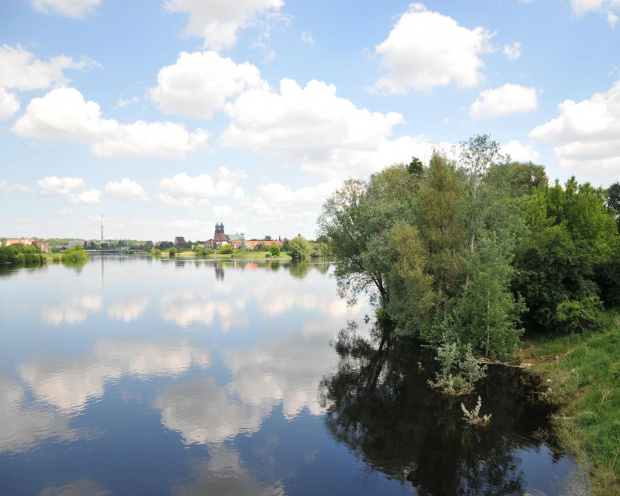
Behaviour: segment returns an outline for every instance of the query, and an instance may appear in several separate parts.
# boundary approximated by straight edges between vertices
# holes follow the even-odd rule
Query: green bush
[[[177,253],[177,249],[173,247],[172,247],[167,250],[170,258],[174,258],[175,257]]]
[[[231,245],[230,244],[226,244],[222,246],[218,252],[220,254],[231,254],[233,253],[233,249]]]
[[[155,256],[157,257],[161,256],[162,252],[160,249],[153,249],[151,252],[151,256]]]
[[[573,333],[588,330],[592,331],[602,328],[602,318],[601,314],[603,306],[598,296],[591,296],[580,300],[567,300],[559,304],[556,311],[558,326],[562,330]]]
[[[280,255],[280,247],[276,245],[271,245],[270,250],[271,255],[275,257],[281,256]]]
[[[65,251],[62,256],[62,262],[69,263],[78,264],[87,262],[89,259],[89,255],[83,249],[81,245],[77,245]]]

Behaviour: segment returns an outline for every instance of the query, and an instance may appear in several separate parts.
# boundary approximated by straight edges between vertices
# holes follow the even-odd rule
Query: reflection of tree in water
[[[289,266],[289,270],[291,275],[297,278],[302,279],[307,275],[310,269],[310,264],[303,262],[292,262]]]
[[[516,450],[520,448],[533,448],[541,443],[531,437],[535,429],[543,428],[549,413],[546,406],[533,404],[527,400],[529,387],[520,379],[519,370],[503,367],[492,367],[478,391],[483,401],[483,413],[492,413],[491,426],[483,428],[469,426],[462,420],[461,401],[470,409],[477,400],[473,397],[448,397],[430,388],[426,382],[436,365],[419,351],[419,345],[393,336],[391,331],[375,326],[370,341],[356,334],[356,324],[352,322],[339,335],[334,347],[341,359],[335,374],[324,377],[319,388],[319,398],[323,407],[327,408],[326,421],[328,429],[337,441],[344,443],[370,466],[403,483],[410,482],[421,495],[444,495],[467,494],[502,495],[524,494],[525,479]]]
[[[224,271],[225,273],[224,266],[220,263],[216,263],[215,266],[215,270],[216,280],[224,280]]]

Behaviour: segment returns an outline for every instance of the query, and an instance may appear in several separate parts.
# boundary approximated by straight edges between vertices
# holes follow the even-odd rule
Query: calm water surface
[[[403,346],[378,352],[371,324],[363,320],[372,311],[363,304],[350,309],[337,296],[328,266],[156,260],[134,257],[96,257],[80,269],[56,265],[33,269],[24,268],[0,272],[0,494],[15,495],[203,495],[238,495],[415,494],[424,495],[481,494],[568,494],[577,470],[573,462],[538,439],[536,432],[546,428],[544,407],[529,404],[522,379],[509,370],[492,371],[480,388],[484,412],[494,415],[490,428],[470,428],[462,421],[461,400],[471,407],[476,398],[447,399],[426,386],[434,364]]]

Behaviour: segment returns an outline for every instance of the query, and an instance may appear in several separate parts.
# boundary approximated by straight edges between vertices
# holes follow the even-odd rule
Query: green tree
[[[414,176],[419,177],[422,175],[424,169],[423,167],[423,163],[416,157],[412,157],[412,161],[408,164],[407,169],[407,170],[410,174]]]
[[[606,205],[613,213],[616,219],[618,230],[620,233],[620,183],[616,182],[610,186],[607,190],[607,196]]]
[[[280,256],[280,247],[274,244],[275,245],[271,245],[270,250],[270,252],[273,257],[277,257]]]
[[[386,241],[393,226],[397,221],[408,219],[412,216],[413,188],[413,179],[407,170],[406,166],[401,164],[389,167],[378,173],[372,175],[369,182],[357,180],[349,180],[325,202],[318,220],[318,234],[326,236],[330,240],[330,250],[336,261],[335,273],[339,294],[352,303],[360,293],[367,292],[372,301],[378,301],[385,305],[389,300],[389,288],[388,277],[395,259],[395,254],[388,249]]]
[[[173,247],[171,247],[167,249],[168,254],[170,258],[174,258],[175,257],[177,253],[177,249]]]
[[[470,253],[474,253],[480,232],[484,228],[489,207],[500,195],[498,190],[487,180],[491,169],[501,162],[505,161],[505,157],[499,153],[499,144],[486,135],[474,136],[465,142],[461,142],[461,154],[459,162],[460,172],[464,175],[466,183],[464,190],[463,202],[460,206],[467,237],[467,249]],[[466,272],[465,287],[469,284],[470,273]]]
[[[63,252],[62,259],[63,262],[71,264],[81,264],[86,263],[89,259],[89,255],[83,249],[81,245],[77,245],[72,248],[68,249]]]
[[[218,251],[219,254],[231,254],[233,253],[233,249],[231,245],[227,243],[227,244],[222,245],[220,249]]]
[[[546,185],[548,181],[544,166],[534,164],[530,162],[525,163],[515,162],[508,162],[506,163],[498,163],[489,169],[487,180],[504,195],[514,198],[528,196],[532,193],[533,189],[541,185]]]
[[[520,336],[524,331],[517,325],[526,307],[520,298],[515,298],[510,287],[514,272],[512,261],[514,250],[514,240],[509,237],[499,237],[493,232],[481,239],[478,252],[469,255],[467,262],[468,271],[471,275],[470,283],[466,288],[455,309],[454,330],[455,338],[461,342],[470,344],[476,349],[483,351],[485,356],[502,356],[515,351]]]
[[[290,240],[290,245],[291,255],[294,260],[304,260],[308,256],[309,248],[309,244],[303,236],[298,236]]]

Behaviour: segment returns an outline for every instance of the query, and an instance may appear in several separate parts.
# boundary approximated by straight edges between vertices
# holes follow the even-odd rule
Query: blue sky
[[[552,179],[571,177],[605,186],[620,180],[620,0],[483,0],[476,2],[335,1],[253,0],[0,0],[0,236],[22,236],[99,238],[99,216],[104,214],[106,237],[161,240],[182,236],[192,240],[212,238],[215,222],[223,222],[227,233],[244,232],[246,237],[315,235],[315,221],[323,202],[345,178],[366,177],[391,163],[428,158],[434,146],[453,154],[455,145],[476,134],[489,133],[513,159],[544,164]]]

